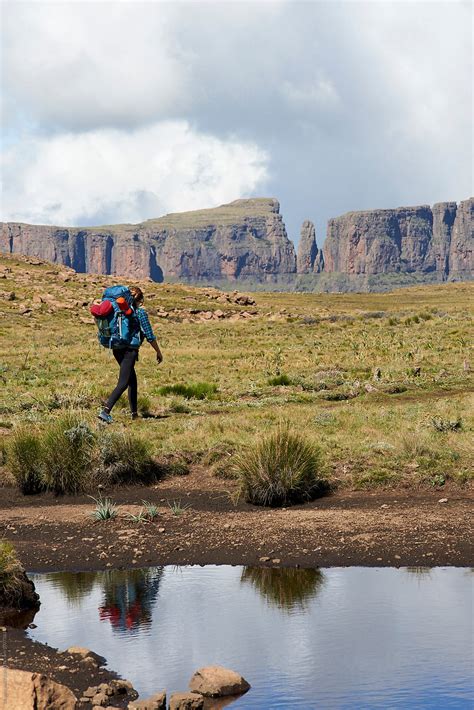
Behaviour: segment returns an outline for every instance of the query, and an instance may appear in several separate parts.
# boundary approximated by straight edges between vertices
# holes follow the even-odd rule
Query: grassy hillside
[[[166,360],[159,368],[149,345],[142,346],[138,368],[142,409],[156,416],[128,422],[125,397],[114,410],[115,428],[134,427],[153,443],[155,453],[190,452],[191,459],[204,462],[223,474],[234,450],[285,420],[321,447],[324,464],[333,483],[358,487],[377,484],[442,486],[450,480],[463,483],[472,475],[473,383],[469,346],[472,341],[472,284],[453,284],[417,287],[383,294],[344,294],[256,293],[256,304],[242,305],[212,289],[151,283],[143,285],[147,306]],[[86,306],[110,281],[110,277],[79,274],[31,259],[0,255],[0,431],[3,442],[21,424],[41,425],[71,408],[81,410],[85,418],[95,423],[97,409],[116,383],[117,367],[111,355],[97,344],[95,326]],[[203,400],[159,393],[163,385],[213,383],[218,389]]]

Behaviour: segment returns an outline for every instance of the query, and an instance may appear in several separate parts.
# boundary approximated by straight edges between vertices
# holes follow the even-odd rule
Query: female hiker
[[[129,346],[113,349],[113,354],[120,367],[118,382],[99,415],[99,419],[106,423],[112,423],[111,410],[124,392],[128,387],[128,397],[132,419],[136,419],[138,415],[137,406],[137,378],[135,370],[135,364],[138,359],[139,349],[142,342],[146,339],[155,351],[158,364],[162,363],[163,357],[150,323],[147,312],[143,307],[144,297],[142,290],[137,287],[131,287],[130,291],[133,297],[133,303],[140,330],[140,344]]]

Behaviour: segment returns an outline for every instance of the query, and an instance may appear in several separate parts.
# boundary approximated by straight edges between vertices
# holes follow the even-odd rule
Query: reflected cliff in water
[[[296,608],[305,609],[308,603],[316,597],[324,582],[324,574],[318,569],[273,568],[265,567],[247,567],[242,570],[241,582],[251,584],[267,602],[283,610],[292,611]]]

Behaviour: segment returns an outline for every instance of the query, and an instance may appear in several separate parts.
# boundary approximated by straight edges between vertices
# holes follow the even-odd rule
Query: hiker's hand
[[[161,351],[158,351],[156,355],[156,357],[158,364],[162,363],[163,359],[163,355],[162,355]]]

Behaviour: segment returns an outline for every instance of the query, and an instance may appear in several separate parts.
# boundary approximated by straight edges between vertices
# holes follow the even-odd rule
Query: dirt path
[[[0,536],[13,541],[26,568],[33,571],[60,570],[91,570],[121,567],[174,564],[270,564],[286,566],[405,566],[472,565],[472,490],[455,487],[431,491],[342,491],[307,504],[286,509],[264,509],[241,503],[236,506],[229,499],[232,482],[219,480],[197,467],[187,476],[169,478],[152,487],[122,487],[106,492],[120,505],[118,518],[105,522],[94,522],[90,516],[94,503],[87,497],[22,496],[12,489],[0,489]],[[156,503],[160,514],[154,522],[132,523],[124,517],[125,512],[138,512],[143,498]],[[173,501],[180,501],[185,511],[175,516],[170,507]]]

